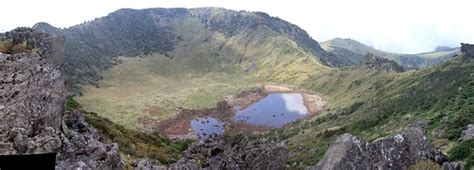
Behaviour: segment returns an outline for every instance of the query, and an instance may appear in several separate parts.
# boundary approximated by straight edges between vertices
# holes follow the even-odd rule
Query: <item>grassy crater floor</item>
[[[169,59],[163,56],[158,55],[154,56],[127,58],[123,57],[119,59],[121,63],[102,73],[103,79],[99,84],[98,87],[90,85],[83,87],[83,95],[74,98],[87,110],[98,113],[100,115],[127,128],[140,129],[149,129],[142,124],[137,123],[138,119],[145,116],[154,121],[159,121],[172,117],[178,113],[175,107],[181,107],[191,109],[208,108],[213,107],[226,95],[236,94],[242,91],[262,85],[246,76],[237,73],[227,72],[199,73],[191,70],[177,61]]]

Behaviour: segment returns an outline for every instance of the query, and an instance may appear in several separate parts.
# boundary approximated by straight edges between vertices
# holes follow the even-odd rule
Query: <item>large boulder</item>
[[[407,169],[411,166],[419,162],[427,161],[431,161],[443,166],[451,168],[458,169],[458,165],[449,161],[447,157],[440,152],[434,149],[433,147],[424,135],[422,129],[418,127],[412,127],[399,134],[381,139],[371,143],[353,136],[350,134],[344,134],[338,138],[334,144],[330,147],[324,156],[317,165],[307,168],[310,169],[392,169]]]

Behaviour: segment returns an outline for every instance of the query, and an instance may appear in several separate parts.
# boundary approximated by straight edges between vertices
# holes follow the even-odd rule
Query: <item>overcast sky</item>
[[[159,7],[222,7],[235,10],[262,11],[286,20],[299,26],[307,31],[316,41],[322,41],[338,37],[343,38],[351,38],[385,51],[408,53],[415,53],[433,50],[437,45],[458,46],[460,42],[467,42],[474,43],[474,4],[468,0],[447,0],[443,1],[429,0],[394,0],[390,1],[378,0],[290,0],[283,1],[277,0],[80,0],[76,1],[64,0],[0,0],[0,32],[10,30],[18,26],[32,26],[35,22],[45,21],[57,27],[67,27],[100,17],[121,8],[133,8],[137,9]]]

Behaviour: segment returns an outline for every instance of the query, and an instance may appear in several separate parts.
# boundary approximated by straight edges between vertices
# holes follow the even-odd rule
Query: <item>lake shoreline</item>
[[[251,89],[232,96],[224,96],[222,100],[215,106],[217,107],[202,109],[189,109],[179,108],[179,114],[169,119],[158,122],[151,123],[154,131],[173,139],[199,139],[197,134],[191,127],[191,121],[200,118],[204,118],[208,117],[216,119],[223,123],[225,134],[255,134],[267,132],[275,128],[259,125],[254,125],[234,120],[234,116],[236,115],[236,107],[240,107],[240,109],[244,109],[257,102],[272,93],[299,93],[303,98],[303,104],[307,109],[309,114],[304,119],[312,118],[319,115],[323,111],[327,109],[328,103],[320,96],[298,88],[279,84],[267,84],[262,87]]]

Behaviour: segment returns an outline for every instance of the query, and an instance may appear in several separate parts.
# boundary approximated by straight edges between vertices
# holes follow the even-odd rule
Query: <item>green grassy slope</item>
[[[468,124],[474,122],[474,106],[472,89],[474,88],[474,61],[462,62],[461,56],[457,58],[430,68],[407,72],[398,74],[381,72],[355,67],[338,70],[322,75],[316,74],[303,83],[303,87],[323,94],[331,105],[331,109],[323,116],[301,122],[289,128],[278,129],[268,135],[268,137],[284,139],[297,154],[291,162],[301,162],[307,165],[315,164],[321,157],[331,142],[339,135],[346,132],[372,140],[396,133],[409,125],[419,120],[427,120],[428,126],[424,128],[429,134],[436,130],[446,130],[441,138],[436,138],[434,142],[446,141],[437,146],[448,151],[451,144],[455,143],[462,129]],[[315,154],[299,151],[299,147],[308,148],[318,147],[319,151]],[[448,122],[444,124],[441,120],[444,116],[448,116]]]

